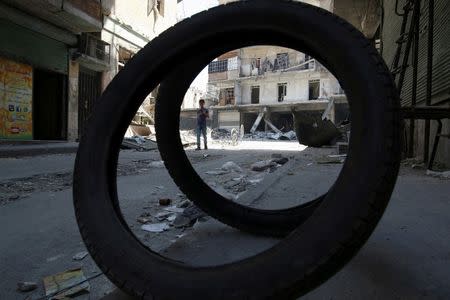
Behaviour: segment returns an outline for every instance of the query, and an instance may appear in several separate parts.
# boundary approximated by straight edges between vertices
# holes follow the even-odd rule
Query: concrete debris
[[[174,220],[173,225],[177,228],[192,226],[195,222],[199,218],[207,216],[202,210],[193,204],[186,208],[182,214],[178,215],[176,219]]]
[[[122,142],[122,148],[127,149],[133,149],[139,151],[148,151],[157,149],[157,143],[151,140],[143,138],[144,137],[138,136],[134,136],[136,137],[128,138],[124,138]]]
[[[88,254],[88,252],[87,251],[83,251],[81,252],[80,252],[76,254],[73,256],[73,260],[78,261],[80,261],[84,259]]]
[[[185,209],[177,207],[178,206],[171,206],[164,209],[164,210],[168,212],[175,213],[183,213]]]
[[[209,171],[205,172],[205,174],[212,175],[223,175],[229,173],[229,171],[219,170],[215,171]]]
[[[167,206],[171,204],[172,200],[168,198],[163,198],[159,199],[159,205],[163,206]]]
[[[242,169],[235,163],[231,161],[229,161],[222,165],[221,169],[224,171],[231,172],[231,171],[238,172],[242,172]]]
[[[19,282],[17,285],[17,290],[21,292],[29,292],[35,290],[37,287],[37,283],[33,282]]]
[[[295,132],[294,131],[290,131],[285,133],[280,132],[276,133],[270,132],[256,132],[252,134],[245,134],[244,137],[245,139],[256,140],[296,140],[297,137]]]
[[[141,217],[143,216],[139,217],[138,216],[137,221],[142,224],[146,224],[150,222],[151,220],[151,218],[147,217]]]
[[[180,208],[186,208],[190,206],[192,204],[190,200],[184,200],[184,201],[178,204],[177,207]]]
[[[191,226],[191,219],[188,217],[182,215],[178,215],[174,221],[173,220],[173,225],[175,228],[179,228]]]
[[[426,173],[426,175],[442,179],[450,179],[450,171],[438,172],[430,170],[427,170]]]
[[[45,289],[45,295],[48,297],[52,297],[52,299],[63,299],[70,298],[70,296],[77,295],[83,293],[88,293],[90,289],[90,286],[81,268],[77,268],[53,275],[45,277],[43,280]],[[51,296],[57,294],[57,297]]]
[[[149,163],[148,167],[155,168],[163,168],[165,167],[164,162],[165,161],[153,161]]]
[[[164,186],[155,186],[156,189],[163,190],[164,188]]]
[[[289,159],[285,157],[280,157],[282,158],[272,159],[271,161],[277,164],[282,165],[286,164],[289,160]]]
[[[176,219],[177,215],[175,214],[173,214],[171,215],[166,219],[170,222],[172,222]]]
[[[173,214],[173,212],[163,211],[165,212],[160,212],[156,214],[155,218],[159,220],[160,221],[162,221],[166,219],[171,215]]]
[[[320,114],[314,112],[306,111],[293,111],[294,119],[294,126],[297,134],[298,140],[300,144],[312,147],[321,147],[327,145],[333,144],[335,140],[342,136],[342,134],[339,130],[334,123],[327,119],[323,120]]]
[[[255,163],[251,165],[251,170],[254,171],[261,172],[271,168],[276,167],[277,164],[271,160],[266,160],[264,161],[260,161]]]
[[[170,226],[166,223],[156,223],[152,224],[142,225],[141,228],[142,230],[154,233],[160,233],[169,229],[170,229]]]

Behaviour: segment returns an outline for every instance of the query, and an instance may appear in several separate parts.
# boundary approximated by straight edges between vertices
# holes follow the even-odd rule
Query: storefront
[[[67,84],[68,62],[68,46],[61,42],[29,29],[8,21],[0,19],[0,35],[6,43],[1,43],[0,48],[0,139],[17,140],[64,140],[67,135]]]

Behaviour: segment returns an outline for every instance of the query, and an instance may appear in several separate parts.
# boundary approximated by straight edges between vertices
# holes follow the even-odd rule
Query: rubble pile
[[[244,139],[251,140],[296,140],[297,138],[296,133],[293,131],[289,131],[285,133],[264,132],[260,131],[256,131],[255,133],[251,134],[252,133],[246,134],[244,135]]]

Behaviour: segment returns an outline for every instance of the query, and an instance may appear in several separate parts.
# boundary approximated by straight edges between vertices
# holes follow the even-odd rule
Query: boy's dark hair
[[[200,98],[199,103],[205,103],[205,100],[203,99],[201,99]]]

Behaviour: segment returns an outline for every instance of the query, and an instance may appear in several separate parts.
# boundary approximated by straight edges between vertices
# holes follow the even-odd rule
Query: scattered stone
[[[208,154],[205,154],[204,153],[203,158],[207,158],[211,155]]]
[[[176,217],[176,218],[173,222],[173,226],[177,228],[187,227],[192,225],[191,223],[191,219],[188,217],[181,215],[180,215]]]
[[[270,160],[265,160],[267,161],[260,161],[255,163],[251,165],[251,170],[254,171],[260,172],[264,171],[273,167],[276,167],[276,163],[275,163]]]
[[[162,206],[167,206],[171,204],[171,199],[167,198],[163,198],[159,199],[159,204]]]
[[[202,210],[193,204],[192,205],[185,209],[182,214],[178,215],[175,220],[174,219],[173,225],[177,228],[192,226],[195,222],[199,218],[207,216]]]
[[[217,171],[209,171],[205,172],[205,174],[212,175],[222,175],[230,173],[228,172],[230,171],[219,170]]]
[[[151,220],[151,218],[147,217],[141,217],[143,216],[139,217],[138,216],[137,221],[142,224],[146,224],[150,222]]]
[[[83,251],[81,252],[80,252],[76,254],[73,256],[73,260],[78,261],[80,261],[84,259],[88,254],[88,252],[87,251]]]
[[[37,283],[33,282],[19,282],[17,285],[17,290],[21,292],[29,292],[35,290],[37,287]]]
[[[10,196],[9,199],[10,200],[16,200],[20,198],[20,196],[18,195],[12,195],[14,196]]]
[[[220,168],[224,171],[232,172],[230,171],[238,172],[242,172],[242,169],[235,163],[231,161],[229,162],[227,162]]]
[[[171,228],[170,227],[167,223],[156,223],[152,224],[142,225],[141,228],[142,230],[154,233],[159,233],[167,230]]]
[[[189,200],[185,200],[176,206],[179,208],[186,208],[190,206],[191,205],[191,201]]]
[[[183,213],[184,211],[184,209],[182,208],[180,208],[176,206],[171,206],[164,209],[164,210],[171,213]]]
[[[164,188],[164,186],[155,186],[156,189],[163,190]]]
[[[160,221],[162,221],[166,219],[168,219],[166,218],[174,213],[166,211],[165,212],[161,212],[157,214],[156,215],[155,217]]]
[[[166,219],[170,222],[172,222],[176,219],[177,215],[175,214],[173,214],[171,215]]]
[[[186,196],[185,195],[181,193],[177,193],[177,196],[181,198],[186,198]]]

